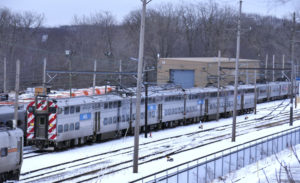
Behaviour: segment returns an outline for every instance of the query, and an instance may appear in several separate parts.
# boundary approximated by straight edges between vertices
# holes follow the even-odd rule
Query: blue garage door
[[[183,70],[171,69],[170,72],[170,81],[175,84],[179,85],[183,88],[189,88],[194,87],[194,70]]]

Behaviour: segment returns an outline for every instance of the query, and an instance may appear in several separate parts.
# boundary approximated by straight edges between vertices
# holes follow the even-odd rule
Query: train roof
[[[99,95],[97,96],[82,96],[78,97],[66,98],[52,99],[55,100],[56,100],[58,105],[61,106],[74,105],[78,105],[92,103],[104,102],[109,101],[120,100],[123,98],[117,95]]]

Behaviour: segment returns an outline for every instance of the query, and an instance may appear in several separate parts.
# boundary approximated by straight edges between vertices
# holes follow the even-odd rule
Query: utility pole
[[[257,85],[256,80],[257,76],[257,72],[255,69],[254,74],[254,114],[258,113],[257,112],[257,86],[256,83]]]
[[[69,85],[70,95],[70,99],[72,96],[72,72],[71,74],[72,68],[71,61],[70,57],[72,53],[72,51],[70,50],[65,50],[65,55],[66,53],[67,60],[69,63],[69,73],[70,71],[69,76]]]
[[[42,83],[43,87],[43,95],[46,95],[46,67],[47,61],[46,56],[43,61],[43,85]]]
[[[97,67],[97,62],[98,61],[94,60],[94,68],[93,81],[93,90],[92,94],[95,95],[95,91],[96,79],[96,72],[95,74]]]
[[[217,114],[216,119],[217,121],[219,120],[219,116],[220,100],[220,69],[221,63],[220,65],[221,59],[220,61],[221,57],[221,52],[219,49],[218,54],[218,71],[217,76],[218,74],[217,81],[217,86],[218,84],[217,89]]]
[[[20,72],[20,60],[17,60],[16,65],[16,74],[15,89],[15,96],[14,111],[14,117],[13,128],[16,128],[18,119],[18,102],[19,92],[19,88]]]
[[[6,57],[4,57],[4,76],[3,89],[4,91],[2,92],[6,93],[7,90],[6,85],[7,85],[6,83],[7,77],[6,79],[7,75],[6,72],[7,74],[7,64]]]
[[[282,69],[284,69],[285,60],[285,55],[283,53],[282,58]],[[284,75],[284,70],[282,72],[282,78],[286,77]]]
[[[290,105],[290,121],[289,125],[292,126],[293,126],[293,106],[294,90],[294,45],[295,29],[296,27],[295,26],[296,22],[295,17],[295,11],[293,14],[293,27],[292,32],[291,49],[291,65],[292,63],[291,72],[291,88]]]
[[[236,124],[237,106],[237,101],[238,89],[237,91],[238,84],[239,66],[240,47],[240,40],[241,22],[241,18],[242,4],[242,0],[240,0],[239,13],[238,21],[237,38],[237,45],[236,54],[235,71],[235,78],[234,95],[234,104],[233,115],[232,132],[232,142],[235,142],[236,136]]]
[[[145,85],[144,83],[145,89],[145,138],[147,138],[148,128],[148,71],[146,71],[145,74]]]
[[[119,63],[119,71],[121,74],[122,70],[122,60],[120,60]],[[120,85],[121,88],[121,86],[122,82],[121,84],[122,77],[120,73],[119,77],[119,81]]]
[[[275,82],[275,55],[273,53],[273,74],[272,72],[273,76],[273,80],[272,78],[273,82]]]
[[[141,93],[141,89],[142,73],[143,66],[144,48],[144,43],[145,25],[146,5],[152,0],[141,0],[143,5],[142,6],[141,22],[140,33],[139,49],[138,66],[137,84],[136,103],[136,112],[135,131],[134,145],[133,164],[133,173],[138,173],[138,160],[139,136],[140,115]]]
[[[268,61],[268,54],[266,54],[265,67],[265,79],[267,82],[267,77],[268,71],[267,73]]]
[[[248,69],[246,71],[246,83],[248,86],[249,82],[249,74]],[[247,69],[248,67],[249,69],[249,63],[247,61]]]

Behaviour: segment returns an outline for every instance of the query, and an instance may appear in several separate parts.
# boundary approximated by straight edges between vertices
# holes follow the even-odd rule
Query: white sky
[[[44,14],[45,18],[44,26],[56,26],[70,24],[74,15],[88,15],[93,14],[100,11],[110,11],[113,15],[117,17],[118,21],[122,21],[123,17],[128,14],[131,10],[135,10],[141,8],[141,0],[0,0],[0,7],[6,7],[10,9],[15,12],[31,11],[37,13]],[[300,0],[291,0],[287,3],[283,5],[279,3],[275,3],[276,0],[243,0],[243,12],[248,12],[261,14],[266,15],[274,15],[280,17],[285,16],[292,12],[300,9]],[[160,4],[165,3],[171,3],[175,4],[182,3],[192,3],[208,1],[209,0],[153,0],[149,3],[149,7],[154,7]],[[238,4],[239,0],[214,0],[222,5],[231,5],[234,7],[238,8]]]

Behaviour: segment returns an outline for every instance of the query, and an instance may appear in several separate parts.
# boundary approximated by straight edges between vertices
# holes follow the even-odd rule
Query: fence
[[[286,148],[300,143],[300,127],[289,129],[272,135],[266,136],[262,138],[250,141],[244,144],[231,147],[188,162],[179,165],[150,175],[137,180],[132,181],[131,183],[200,183],[211,182],[216,178],[220,178],[225,175],[231,172],[239,169],[256,162],[269,156],[285,149]]]

